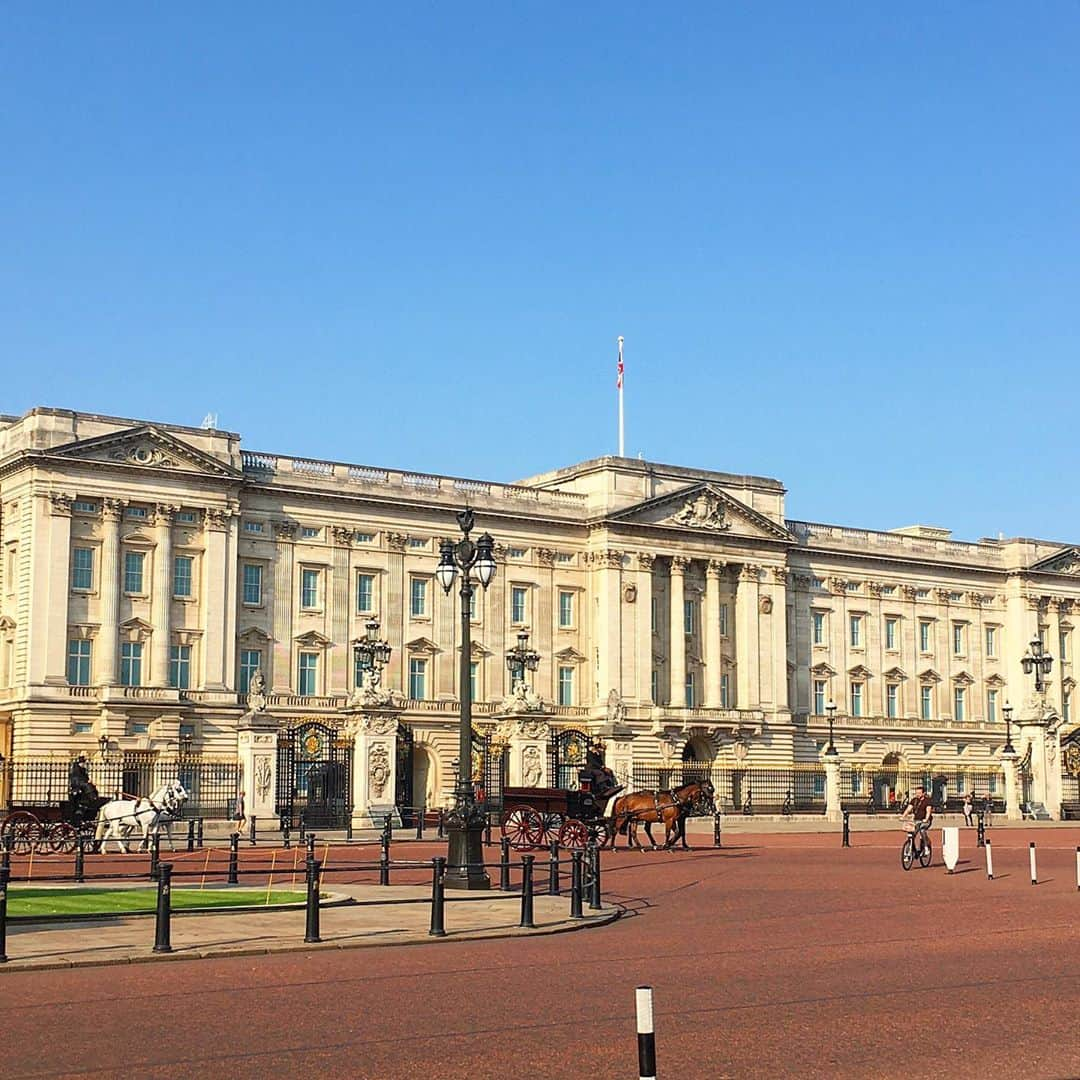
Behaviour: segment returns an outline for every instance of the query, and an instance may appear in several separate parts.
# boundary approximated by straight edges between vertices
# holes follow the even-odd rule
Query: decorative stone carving
[[[936,588],[934,593],[939,603],[947,605],[952,601],[952,590],[941,588]]]
[[[917,596],[917,591],[916,587],[909,585],[903,585],[901,588],[902,594],[907,601],[914,601]]]
[[[398,726],[398,714],[377,714],[365,713],[362,717],[360,723],[361,730],[374,735],[382,736],[396,734]]]
[[[767,615],[772,613],[773,607],[773,599],[769,596],[761,596],[759,602],[759,612]]]
[[[140,441],[133,444],[123,445],[115,448],[108,455],[111,460],[146,467],[174,467],[179,464],[176,459],[165,453],[159,446],[147,441]]]
[[[204,513],[204,524],[205,528],[210,530],[221,531],[225,530],[232,512],[228,509],[216,508],[207,508]]]
[[[1063,767],[1065,771],[1075,776],[1080,776],[1080,745],[1074,742],[1067,745],[1063,752]]]
[[[553,549],[539,548],[535,548],[535,555],[540,565],[549,568],[554,567],[557,553]]]
[[[351,547],[354,535],[354,530],[341,526],[334,526],[331,530],[332,537],[335,544],[342,547]]]
[[[846,593],[847,589],[847,582],[843,579],[832,577],[827,580],[827,583],[830,591],[834,593],[841,594]]]
[[[115,498],[104,498],[102,501],[102,515],[105,520],[114,521],[118,521],[121,517],[124,509],[128,503],[128,500]]]
[[[404,552],[406,549],[408,538],[407,534],[392,532],[386,532],[385,535],[388,549],[395,552]]]
[[[727,568],[727,564],[721,560],[709,559],[706,564],[706,576],[718,579],[723,577]]]
[[[522,777],[525,787],[536,787],[539,783],[543,773],[541,752],[539,747],[535,745],[529,745],[522,750]]]
[[[620,693],[617,689],[612,688],[609,693],[607,700],[607,718],[609,723],[616,724],[621,724],[625,722],[626,709]]]
[[[390,776],[389,754],[385,743],[376,743],[369,748],[368,767],[369,789],[374,801],[381,799]]]
[[[739,571],[739,581],[756,582],[760,580],[761,567],[753,564],[744,564]]]
[[[543,699],[535,693],[533,689],[523,682],[518,682],[510,695],[505,698],[501,706],[501,711],[509,713],[518,714],[543,711],[544,706]]]
[[[794,584],[798,589],[808,591],[811,587],[813,579],[808,575],[796,574],[793,578]]]
[[[771,570],[771,577],[774,584],[787,587],[787,570],[783,567],[773,567]]]
[[[54,516],[70,516],[72,507],[73,497],[69,494],[58,492],[50,492],[48,497],[50,501],[50,513]]]
[[[156,525],[160,526],[171,527],[175,517],[181,508],[177,505],[167,504],[156,504],[154,510],[154,520]]]
[[[879,598],[882,594],[885,587],[882,582],[872,581],[867,581],[867,588],[870,595]]]
[[[624,602],[631,604],[636,602],[638,589],[635,583],[629,583],[624,586],[623,593]]]
[[[280,542],[287,542],[292,541],[295,535],[296,525],[294,522],[286,520],[276,520],[272,523],[275,539]]]
[[[267,708],[266,685],[265,678],[260,668],[256,668],[249,681],[248,700],[249,709],[254,712],[262,712]]]
[[[684,504],[682,508],[667,520],[690,527],[714,530],[725,530],[731,528],[731,523],[727,519],[724,505],[714,496],[703,490]]]
[[[652,571],[656,558],[655,554],[648,552],[639,552],[637,555],[638,568],[643,571]]]
[[[1038,564],[1037,569],[1041,572],[1075,576],[1080,576],[1080,549],[1074,548],[1056,557]]]
[[[733,755],[738,762],[744,762],[748,756],[749,752],[749,747],[746,741],[742,739],[738,739],[733,745]]]
[[[612,549],[608,549],[594,554],[597,562],[601,567],[611,569],[617,569],[621,568],[623,560],[623,552]]]
[[[265,801],[269,798],[272,779],[272,771],[269,757],[265,755],[260,755],[256,757],[254,769],[254,779],[257,796],[260,801]]]
[[[403,693],[381,686],[381,674],[370,668],[363,673],[361,685],[355,688],[347,699],[346,708],[352,709],[361,708],[403,708],[407,702]]]
[[[684,556],[675,555],[671,557],[671,569],[672,573],[684,574],[691,564],[691,559]]]

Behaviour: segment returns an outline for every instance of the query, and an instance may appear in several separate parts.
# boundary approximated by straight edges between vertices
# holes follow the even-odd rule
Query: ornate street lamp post
[[[826,706],[826,710],[828,718],[829,732],[829,742],[825,752],[826,756],[836,756],[838,752],[834,744],[833,735],[834,722],[837,709],[836,703],[830,699]]]
[[[1051,655],[1045,652],[1041,639],[1036,637],[1031,642],[1021,661],[1022,667],[1025,674],[1030,674],[1034,672],[1036,693],[1041,695],[1046,690],[1044,676],[1049,675],[1052,665],[1053,659]]]
[[[375,618],[366,623],[366,635],[354,643],[355,679],[358,690],[362,687],[364,673],[371,672],[373,676],[373,684],[378,684],[381,670],[390,660],[392,648],[387,641],[377,637],[380,624]]]
[[[518,685],[524,683],[526,670],[534,672],[538,669],[541,654],[528,648],[529,632],[523,629],[517,635],[518,645],[514,648],[507,651],[506,658],[506,664],[511,676],[511,694]]]
[[[495,576],[494,539],[486,532],[474,542],[469,535],[475,524],[473,511],[467,508],[456,515],[463,537],[460,541],[443,540],[440,547],[440,559],[435,574],[445,593],[449,595],[460,570],[461,624],[459,691],[460,702],[458,766],[454,808],[447,818],[449,837],[445,883],[449,888],[485,889],[490,887],[490,880],[483,867],[483,831],[486,824],[484,811],[476,801],[471,776],[472,746],[471,641],[470,617],[471,603],[477,582],[486,590]]]
[[[1013,708],[1007,701],[1003,707],[1003,713],[1006,725],[1006,742],[1002,752],[1006,755],[1015,755],[1016,752],[1011,742],[1011,723]]]

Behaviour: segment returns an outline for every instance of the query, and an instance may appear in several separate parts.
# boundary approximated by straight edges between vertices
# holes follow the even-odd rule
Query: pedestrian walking
[[[968,791],[964,796],[963,807],[963,813],[966,825],[969,827],[974,827],[974,797],[972,792]]]

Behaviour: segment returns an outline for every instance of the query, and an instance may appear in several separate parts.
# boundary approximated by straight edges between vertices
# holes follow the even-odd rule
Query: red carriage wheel
[[[18,854],[29,854],[37,848],[42,839],[42,826],[36,816],[26,811],[17,811],[6,818],[3,825],[3,835],[11,849]]]
[[[572,850],[584,850],[588,842],[588,831],[584,823],[579,820],[571,818],[564,821],[558,833],[558,841],[560,846]]]
[[[514,850],[524,850],[538,846],[542,843],[544,831],[543,820],[534,809],[524,806],[513,806],[504,812],[501,828],[502,835],[507,838]]]
[[[64,854],[72,854],[77,847],[78,833],[74,826],[67,822],[57,822],[48,827],[47,838],[49,848],[54,852]]]

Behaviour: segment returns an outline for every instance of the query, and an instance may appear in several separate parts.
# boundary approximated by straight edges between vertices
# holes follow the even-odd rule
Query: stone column
[[[1019,792],[1017,758],[1015,754],[1002,754],[1002,760],[1005,782],[1006,819],[1011,820],[1021,820],[1021,815],[1019,801]]]
[[[152,630],[150,678],[144,681],[151,685],[168,686],[170,643],[170,614],[172,595],[172,522],[178,507],[159,503],[155,509],[156,550],[154,556],[154,576],[151,609]]]
[[[354,828],[381,827],[383,812],[392,813],[396,800],[396,741],[399,716],[398,712],[382,709],[365,709],[359,714],[354,735],[353,796],[352,821]]]
[[[126,500],[106,498],[102,502],[103,528],[99,590],[100,594],[100,630],[97,638],[98,650],[97,664],[98,682],[104,686],[115,685],[117,680],[119,590],[119,538],[120,520]]]
[[[326,659],[329,666],[327,684],[327,694],[348,694],[352,653],[350,642],[351,611],[354,600],[351,594],[352,580],[350,561],[353,529],[335,526],[332,530],[333,541],[331,575],[326,591],[329,610],[329,628],[333,646],[327,650]]]
[[[635,699],[641,705],[652,705],[653,638],[651,614],[653,593],[652,577],[655,555],[641,551],[637,556],[637,567],[635,600],[636,608],[636,637],[635,641],[637,676]]]
[[[273,570],[273,619],[272,623],[273,653],[271,683],[273,693],[289,694],[294,683],[292,667],[294,547],[295,524],[290,521],[280,520],[273,523],[275,538],[275,560]]]
[[[203,617],[202,668],[205,688],[222,689],[227,685],[235,685],[235,652],[236,582],[235,542],[230,545],[231,534],[235,532],[237,519],[231,509],[209,508],[204,512],[204,532],[205,548],[203,577],[204,585],[200,591],[199,602]]]
[[[595,649],[595,685],[579,689],[581,704],[598,704],[605,699],[611,689],[620,689],[622,677],[622,657],[621,610],[619,591],[623,553],[617,550],[608,549],[594,554],[593,596],[600,601],[593,607],[596,619],[595,636],[591,639]]]
[[[722,657],[720,623],[721,584],[726,564],[720,561],[710,560],[706,565],[705,621],[705,693],[704,704],[711,708],[721,708],[721,689]]]
[[[764,616],[764,636],[767,640],[759,646],[759,655],[763,657],[759,678],[759,701],[772,703],[777,710],[786,709],[788,705],[787,638],[786,609],[787,576],[785,567],[774,567],[769,570],[769,591],[759,598],[759,613]]]
[[[538,574],[540,582],[535,600],[537,605],[532,627],[531,647],[541,655],[540,665],[533,680],[534,687],[543,687],[552,683],[551,669],[553,665],[553,656],[556,650],[558,609],[554,572],[556,553],[553,549],[537,548],[535,553],[539,567]],[[582,595],[574,591],[574,602],[578,609],[575,613],[579,627],[583,613],[580,611]],[[546,753],[544,767],[546,772]]]
[[[684,588],[685,572],[691,560],[682,556],[672,556],[671,561],[671,584],[669,610],[670,630],[669,661],[669,705],[674,708],[685,708],[686,657],[685,638],[685,592]]]
[[[393,687],[407,693],[408,658],[404,649],[408,619],[409,598],[406,593],[404,556],[408,538],[405,533],[387,532],[384,536],[389,554],[384,593],[380,599],[382,635],[392,647],[391,659],[384,671],[383,685],[388,688]],[[433,604],[436,598],[432,595],[428,598]],[[437,587],[433,581],[431,588]]]
[[[31,647],[37,646],[31,665],[31,681],[54,685],[66,685],[68,606],[70,591],[71,495],[51,493],[46,535],[34,537],[35,594],[38,599],[37,611],[31,610],[31,618],[45,622],[42,634],[36,626]],[[45,577],[46,590],[36,588],[39,574]]]
[[[740,709],[755,708],[759,703],[757,692],[759,663],[759,589],[760,567],[746,563],[740,570],[735,603],[737,675],[736,707]]]
[[[826,820],[832,822],[838,822],[842,820],[842,811],[840,789],[840,777],[841,763],[839,755],[826,753],[823,758],[826,783]]]
[[[273,719],[263,712],[249,712],[239,720],[237,732],[238,757],[241,773],[241,787],[244,797],[245,811],[249,818],[253,815],[268,824],[276,819],[276,789],[277,759],[276,745],[277,741],[276,725]]]

